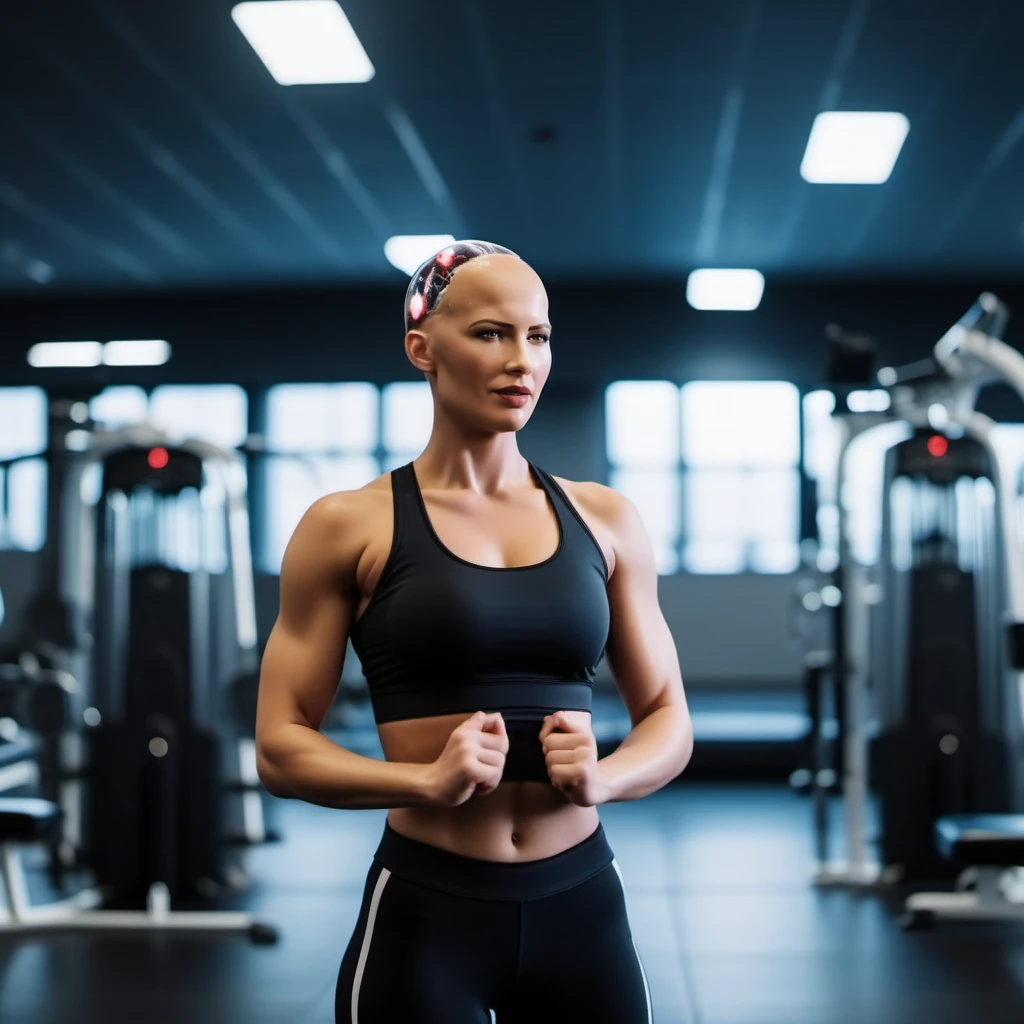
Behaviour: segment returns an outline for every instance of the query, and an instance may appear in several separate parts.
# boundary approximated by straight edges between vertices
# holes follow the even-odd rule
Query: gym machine
[[[953,816],[1006,815],[1024,804],[1024,724],[1019,661],[1010,657],[1024,621],[1024,541],[1018,512],[1016,467],[993,440],[993,422],[975,409],[981,387],[1002,380],[1024,397],[1024,357],[1000,340],[1009,315],[1001,302],[987,292],[937,344],[931,358],[904,368],[880,370],[876,381],[889,395],[889,409],[850,410],[845,393],[837,393],[835,494],[829,496],[838,510],[838,558],[830,586],[834,592],[833,655],[810,680],[817,689],[828,675],[837,729],[829,747],[823,734],[827,718],[818,714],[810,749],[833,751],[834,774],[818,758],[807,775],[816,800],[817,884],[864,886],[947,876],[952,870],[934,830]],[[883,462],[879,467],[882,544],[875,565],[854,556],[849,467],[853,459],[881,451]],[[844,800],[845,861],[829,861],[829,829],[824,790],[839,776]],[[878,857],[872,856],[870,832],[878,827]]]
[[[252,737],[238,736],[229,724],[238,689],[249,691],[258,669],[244,468],[237,454],[197,441],[175,444],[146,424],[115,433],[79,431],[76,454],[64,466],[58,527],[61,533],[59,600],[68,611],[70,633],[84,642],[66,646],[63,657],[75,681],[72,718],[86,727],[67,736],[65,784],[59,810],[54,801],[0,802],[0,840],[46,839],[94,876],[97,885],[57,904],[29,908],[16,852],[9,843],[2,848],[9,915],[0,928],[168,929],[246,931],[254,942],[275,942],[276,930],[243,914],[209,911],[204,901],[245,884],[240,848],[266,839]],[[223,831],[233,808],[241,813],[241,829],[226,843]],[[171,901],[190,906],[188,911],[170,911]],[[231,789],[241,800],[226,800]]]

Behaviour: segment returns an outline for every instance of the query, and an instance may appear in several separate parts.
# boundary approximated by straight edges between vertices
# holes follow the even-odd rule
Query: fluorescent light
[[[885,411],[891,407],[891,398],[887,391],[880,389],[860,390],[851,391],[847,397],[848,408],[853,412]]]
[[[28,363],[34,367],[86,367],[100,365],[102,358],[102,345],[94,340],[85,342],[62,342],[40,343],[32,346],[28,353]]]
[[[424,261],[455,240],[453,235],[398,235],[387,239],[384,248],[385,256],[392,265],[408,275],[412,275]]]
[[[282,85],[367,82],[374,77],[374,68],[346,16],[336,0],[261,0],[237,4],[232,10],[232,18],[277,82]]]
[[[759,271],[750,269],[699,269],[690,273],[687,283],[687,299],[692,307],[702,310],[752,310],[758,308],[764,289],[764,277]]]
[[[103,348],[103,361],[105,365],[118,366],[162,365],[167,362],[172,350],[165,340],[127,340],[108,342]]]
[[[818,114],[814,122],[800,169],[803,178],[812,183],[882,184],[888,179],[909,130],[909,120],[900,112],[840,112],[832,111]]]

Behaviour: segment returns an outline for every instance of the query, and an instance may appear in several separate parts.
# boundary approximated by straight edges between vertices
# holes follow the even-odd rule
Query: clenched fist
[[[609,794],[607,785],[601,778],[598,764],[596,739],[593,734],[590,714],[586,712],[559,711],[545,717],[539,736],[552,785],[560,791],[575,805],[587,807],[607,802]]]

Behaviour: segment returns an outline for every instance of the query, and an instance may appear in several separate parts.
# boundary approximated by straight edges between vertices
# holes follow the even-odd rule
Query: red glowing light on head
[[[148,454],[147,459],[149,466],[154,469],[161,469],[166,467],[169,461],[169,455],[166,449],[158,447],[150,450]]]
[[[425,308],[425,300],[422,294],[416,292],[409,301],[409,312],[411,320],[416,321],[422,316]]]
[[[927,449],[932,456],[939,457],[943,456],[948,452],[949,444],[947,439],[938,435],[931,436],[927,443]]]
[[[455,251],[451,248],[447,248],[438,254],[435,258],[436,263],[445,268],[449,267],[453,262],[455,258]]]

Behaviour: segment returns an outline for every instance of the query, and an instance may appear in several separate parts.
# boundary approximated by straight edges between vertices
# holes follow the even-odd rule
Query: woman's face
[[[436,400],[477,420],[482,415],[494,430],[517,430],[528,422],[551,369],[550,328],[547,294],[537,273],[520,259],[505,255],[490,255],[473,259],[456,270],[435,311],[406,337],[407,351],[415,365],[433,376]],[[520,405],[513,404],[495,392],[512,385],[527,387],[532,394]]]

